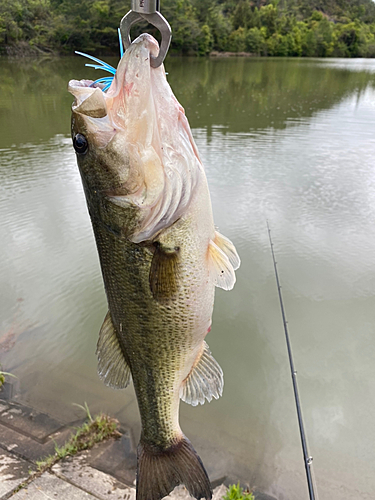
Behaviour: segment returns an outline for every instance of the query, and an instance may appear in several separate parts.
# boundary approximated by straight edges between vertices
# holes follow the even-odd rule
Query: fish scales
[[[185,263],[180,272],[180,290],[173,303],[164,305],[153,299],[149,284],[149,273],[153,255],[149,247],[137,245],[117,236],[93,218],[93,224],[110,311],[126,358],[131,368],[141,416],[144,437],[155,445],[164,446],[176,437],[176,422],[169,417],[178,415],[179,394],[176,389],[187,375],[185,365],[192,366],[186,353],[195,352],[206,334],[211,316],[214,290],[211,285],[207,291],[204,286],[208,279],[208,272],[199,272],[205,258],[194,257],[194,234],[190,235],[191,244],[181,245],[181,260]],[[192,226],[186,222],[174,228],[176,247],[182,240],[189,241],[189,235],[184,235]],[[202,319],[199,314],[199,310],[189,307],[191,303],[207,303],[207,328],[202,331]],[[201,338],[197,338],[193,333],[201,329]]]
[[[163,68],[151,68],[149,62],[150,53],[157,54],[157,42],[149,35],[141,35],[126,52],[119,64],[113,83],[107,92],[85,80],[69,82],[69,90],[75,97],[72,119],[72,136],[97,246],[109,309],[100,332],[97,350],[100,376],[111,387],[124,388],[133,380],[142,423],[141,439],[138,446],[137,483],[137,500],[160,500],[180,483],[184,483],[191,495],[197,498],[211,498],[212,492],[207,474],[199,457],[179,426],[178,416],[180,398],[193,405],[219,397],[223,387],[222,370],[212,355],[204,339],[211,326],[215,285],[230,290],[235,282],[234,270],[239,266],[239,258],[232,243],[215,230],[207,181],[184,111],[175,98],[167,82]]]

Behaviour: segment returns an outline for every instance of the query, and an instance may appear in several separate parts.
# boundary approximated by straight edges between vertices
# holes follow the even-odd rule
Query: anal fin
[[[197,403],[204,404],[206,398],[209,403],[213,398],[218,399],[222,394],[224,383],[223,372],[218,362],[214,359],[206,342],[203,340],[203,349],[195,365],[184,382],[180,390],[180,398],[185,402],[194,406],[199,405]]]
[[[96,353],[98,357],[98,372],[100,377],[107,386],[118,389],[124,389],[131,381],[131,372],[129,366],[126,361],[112,321],[110,311],[108,311],[100,331],[99,336]]]

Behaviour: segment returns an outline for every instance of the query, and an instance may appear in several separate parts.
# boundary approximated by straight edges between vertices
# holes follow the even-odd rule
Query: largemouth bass
[[[204,340],[211,326],[215,285],[228,290],[234,286],[236,269],[240,261],[233,244],[215,230],[206,176],[183,109],[175,97],[167,81],[163,67],[150,67],[150,54],[157,55],[159,46],[152,36],[144,34],[134,41],[121,60],[110,88],[105,93],[100,85],[87,80],[69,82],[69,91],[75,96],[72,118],[72,136],[98,250],[109,309],[99,334],[97,349],[99,374],[106,384],[115,388],[124,388],[133,380],[141,417],[142,428],[138,452],[137,475],[137,500],[158,500],[169,494],[175,486],[183,483],[193,497],[210,499],[212,495],[209,479],[201,461],[191,444],[181,431],[178,417],[180,399],[193,405],[219,397],[223,388],[223,373]]]

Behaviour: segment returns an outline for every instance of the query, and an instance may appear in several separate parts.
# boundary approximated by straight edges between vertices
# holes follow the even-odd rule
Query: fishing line
[[[299,427],[303,454],[310,500],[316,500],[314,489],[312,473],[312,464],[313,458],[309,455],[308,450],[304,426],[298,389],[297,382],[297,372],[295,371],[288,329],[284,305],[281,291],[281,287],[277,267],[277,263],[275,258],[274,247],[271,236],[271,232],[269,224],[267,219],[267,224],[268,232],[272,255],[280,305],[282,316],[287,347],[292,380]]]

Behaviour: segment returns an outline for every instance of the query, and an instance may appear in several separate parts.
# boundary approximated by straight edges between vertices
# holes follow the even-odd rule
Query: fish
[[[205,172],[184,111],[170,88],[163,65],[157,68],[150,67],[150,55],[158,55],[158,43],[151,35],[143,34],[134,41],[121,58],[111,84],[81,80],[70,80],[68,88],[75,98],[72,108],[72,138],[96,242],[109,309],[101,328],[97,345],[98,372],[105,385],[122,390],[133,380],[142,426],[137,452],[136,500],[159,500],[183,483],[192,497],[211,499],[212,491],[208,476],[200,458],[179,425],[179,399],[194,406],[221,397],[223,389],[223,372],[204,339],[211,328],[215,286],[228,290],[233,288],[240,259],[232,242],[216,230]]]

